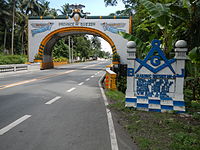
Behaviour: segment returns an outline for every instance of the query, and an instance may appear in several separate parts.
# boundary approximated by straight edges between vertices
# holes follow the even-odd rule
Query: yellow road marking
[[[78,70],[69,70],[71,71],[67,71],[54,74],[40,77],[28,80],[26,80],[22,81],[9,84],[5,85],[1,85],[0,88],[0,90],[16,86],[25,84],[37,81],[46,79],[62,75],[67,74]],[[86,68],[98,65],[100,64],[93,64],[95,65],[91,65],[84,67],[81,68]]]
[[[74,70],[69,70],[71,71],[61,72],[63,73],[58,73],[50,75],[39,77],[34,79],[26,80],[14,83],[5,85],[2,85],[0,88],[0,90],[12,87],[25,84],[37,81],[49,78],[58,76],[70,73],[76,71]]]

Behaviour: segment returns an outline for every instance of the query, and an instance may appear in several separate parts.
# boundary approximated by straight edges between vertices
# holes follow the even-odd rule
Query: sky
[[[90,16],[106,16],[119,10],[123,10],[124,9],[124,5],[121,0],[118,0],[118,5],[116,6],[105,6],[104,0],[46,0],[50,2],[50,7],[52,8],[61,9],[61,6],[65,4],[65,3],[74,4],[80,4],[85,5],[85,9],[84,7],[83,10],[85,12],[90,12]],[[102,49],[103,51],[107,51],[111,53],[112,53],[111,47],[110,46],[107,41],[103,40],[105,39],[100,38],[101,42]]]
[[[106,15],[105,16],[115,12],[118,10],[122,10],[124,9],[124,5],[121,0],[118,0],[118,5],[116,6],[109,6],[105,7],[105,5],[104,0],[46,0],[50,2],[50,7],[52,8],[61,9],[61,6],[67,3],[72,4],[80,4],[85,5],[85,9],[84,7],[83,10],[84,12],[88,12],[92,13],[89,15],[94,16],[102,16]]]

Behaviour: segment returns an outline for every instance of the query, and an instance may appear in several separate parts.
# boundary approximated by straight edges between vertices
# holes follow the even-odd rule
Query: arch
[[[54,38],[55,38],[55,35],[62,33],[67,33],[72,34],[76,32],[77,33],[84,33],[89,34],[98,35],[108,42],[110,45],[112,49],[113,54],[117,53],[117,51],[114,43],[110,37],[104,33],[98,30],[93,28],[83,27],[64,27],[66,28],[62,28],[55,30],[47,35],[42,41],[40,44],[38,51],[38,54],[40,58],[42,61],[41,65],[41,69],[53,68],[53,63],[52,61],[48,61],[44,60],[44,55],[46,52],[44,51],[48,51],[47,46],[48,42]]]

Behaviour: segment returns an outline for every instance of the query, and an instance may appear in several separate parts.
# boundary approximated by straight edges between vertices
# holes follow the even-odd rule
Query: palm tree
[[[28,31],[28,16],[27,16],[24,14],[20,12],[18,12],[16,13],[17,19],[17,24],[16,33],[21,40],[21,53],[26,54],[25,42],[26,43],[27,43]]]
[[[4,38],[3,43],[4,43],[3,46],[4,50],[6,49],[7,37],[7,32],[10,27],[10,25],[12,21],[12,12],[10,10],[12,6],[11,5],[9,2],[2,0],[4,1],[0,1],[0,23],[1,21],[0,26],[1,26],[3,31],[4,31],[4,36],[3,40]]]
[[[49,14],[47,15],[55,17],[58,16],[57,10],[54,8],[49,10]]]
[[[39,15],[41,10],[42,10],[42,8],[38,0],[20,0],[21,2],[21,8],[24,9],[24,13],[27,15],[34,16],[38,15],[37,16]]]
[[[45,16],[49,15],[50,9],[49,4],[51,3],[46,1],[41,1],[40,7],[41,5],[41,11],[39,13],[40,16]]]
[[[58,9],[58,11],[60,11],[62,15],[66,15],[66,16],[70,14],[72,11],[70,8],[68,3],[66,4],[65,4],[62,6],[60,7],[63,9]]]

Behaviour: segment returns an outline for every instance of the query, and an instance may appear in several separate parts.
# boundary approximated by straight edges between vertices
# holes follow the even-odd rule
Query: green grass
[[[110,90],[106,91],[106,96],[111,99],[117,101],[123,101],[124,102],[125,101],[125,97],[124,93],[121,92],[116,90]]]
[[[107,97],[111,100],[111,104],[109,105],[110,109],[119,112],[120,124],[124,127],[138,146],[139,149],[144,150],[200,150],[200,121],[197,114],[196,119],[194,116],[188,117],[184,117],[177,114],[171,113],[164,113],[152,112],[138,111],[134,109],[126,108],[124,106],[124,94],[118,91],[106,91]],[[194,110],[193,105],[196,109],[200,106],[196,103],[191,106]]]

